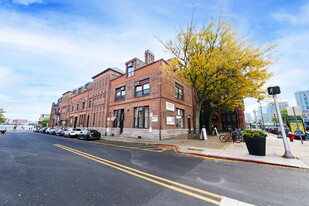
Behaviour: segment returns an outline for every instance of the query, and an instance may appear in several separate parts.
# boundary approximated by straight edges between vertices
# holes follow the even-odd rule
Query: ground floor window
[[[148,106],[145,106],[141,107],[135,107],[134,110],[134,127],[137,128],[149,128],[149,108]]]
[[[176,127],[179,128],[183,128],[184,116],[184,110],[176,108]]]

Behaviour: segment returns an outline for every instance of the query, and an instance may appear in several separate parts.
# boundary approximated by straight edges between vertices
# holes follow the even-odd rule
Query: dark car
[[[6,133],[6,129],[4,130],[0,130],[1,134],[2,134]]]
[[[100,132],[99,132],[96,130],[84,130],[78,135],[78,139],[81,140],[96,140],[100,139],[101,135]]]
[[[60,136],[64,136],[64,132],[67,130],[63,129],[58,129],[56,133],[56,135]]]
[[[46,133],[44,132],[48,129],[45,127],[42,128],[38,131],[41,133]]]

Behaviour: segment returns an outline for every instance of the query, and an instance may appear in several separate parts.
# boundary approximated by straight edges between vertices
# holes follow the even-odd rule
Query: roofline
[[[145,65],[133,71],[139,70],[152,64],[156,63],[160,61],[164,61],[167,65],[168,63],[167,63],[163,58],[159,59],[151,63]],[[117,79],[127,74],[125,73],[120,76],[115,78],[116,79],[110,80],[112,81]]]
[[[63,95],[64,95],[70,92],[71,92],[73,91],[68,91],[62,94]]]
[[[118,73],[123,75],[123,73],[119,73],[121,72],[115,70],[111,68],[108,68],[103,71],[92,77],[92,79],[97,78],[95,77],[99,76],[104,73],[111,70]]]

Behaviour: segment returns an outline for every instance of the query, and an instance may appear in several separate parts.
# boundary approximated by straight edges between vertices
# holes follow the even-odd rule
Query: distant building
[[[15,119],[11,122],[14,124],[26,124],[27,122],[27,120],[17,119]]]
[[[44,120],[49,120],[50,118],[50,114],[41,114],[39,119],[39,123],[40,122]]]
[[[245,113],[245,121],[248,122],[252,122],[253,120],[251,113]]]
[[[298,106],[300,106],[303,112],[305,111],[309,111],[309,90],[304,90],[306,91],[299,91],[295,92],[296,101]]]
[[[263,117],[264,123],[271,123],[271,119],[270,114],[267,113],[267,106],[262,106]],[[261,112],[261,108],[259,107],[258,106],[257,115],[258,120],[262,120]]]

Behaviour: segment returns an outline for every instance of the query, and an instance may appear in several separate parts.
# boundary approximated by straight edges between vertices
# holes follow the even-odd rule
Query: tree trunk
[[[195,123],[195,139],[200,139],[200,115],[202,104],[203,103],[197,103],[196,113],[195,120],[196,120]]]
[[[212,114],[211,112],[208,116],[207,114],[207,123],[208,123],[206,127],[208,127],[206,129],[209,135],[210,134],[211,136],[212,132]]]

